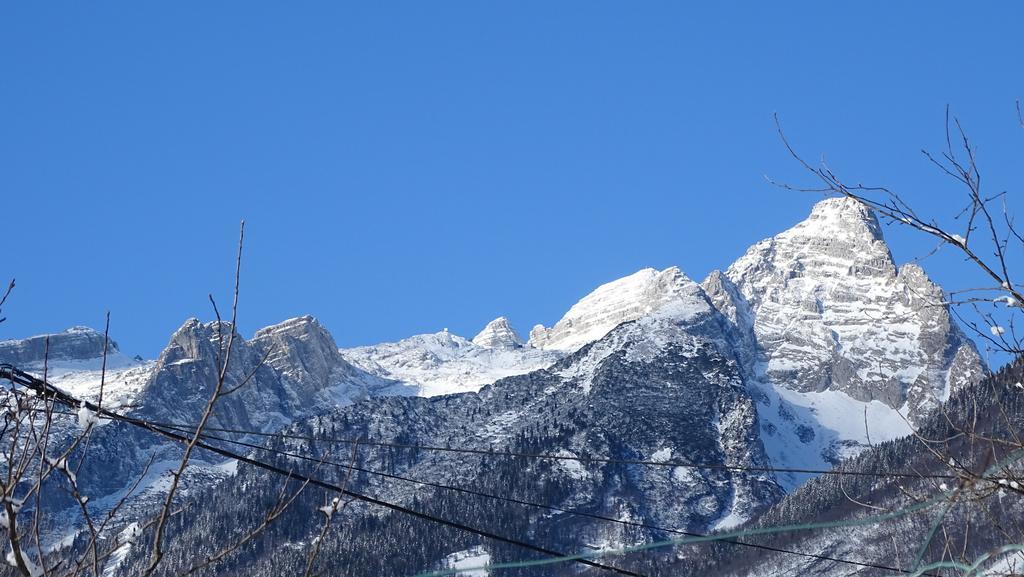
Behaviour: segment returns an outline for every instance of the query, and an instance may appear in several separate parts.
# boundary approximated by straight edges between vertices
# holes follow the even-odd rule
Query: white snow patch
[[[142,534],[142,529],[138,523],[131,523],[123,530],[119,534],[117,538],[119,545],[110,555],[103,569],[103,577],[113,577],[120,566],[126,560],[132,549],[133,545]]]
[[[572,459],[559,459],[555,461],[557,467],[570,477],[579,480],[583,480],[589,478],[589,474],[581,462],[574,459],[577,455],[562,448],[556,455],[562,457],[568,457]]]
[[[913,430],[899,411],[879,401],[861,402],[840,391],[799,392],[761,382],[753,384],[763,395],[764,401],[758,403],[758,412],[762,427],[762,441],[771,463],[780,468],[818,469],[827,470],[834,466],[829,458],[847,458],[855,455],[868,446],[868,438],[874,444],[909,435]],[[809,474],[780,473],[775,476],[785,490],[791,491],[811,478]]]
[[[491,555],[481,546],[477,546],[469,549],[449,554],[442,563],[443,568],[458,570],[454,577],[488,577],[490,574],[486,567],[490,563]]]
[[[1024,553],[1020,552],[1015,552],[1011,553],[1007,553],[987,567],[982,574],[985,577],[1006,577],[1018,575],[1024,573]]]
[[[438,333],[413,336],[402,341],[340,350],[344,358],[354,365],[374,375],[403,382],[416,387],[418,396],[426,397],[479,390],[483,386],[505,377],[522,374],[550,366],[562,358],[563,354],[556,351],[544,351],[529,347],[517,347],[499,348],[482,346],[446,331]]]
[[[651,454],[650,460],[656,462],[666,462],[671,460],[673,453],[672,449],[667,447],[659,450]]]

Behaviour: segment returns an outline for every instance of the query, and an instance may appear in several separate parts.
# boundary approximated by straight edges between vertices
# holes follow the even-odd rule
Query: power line
[[[418,518],[544,554],[553,557],[566,557],[563,553],[530,543],[496,534],[492,532],[411,509],[407,507],[362,494],[328,482],[289,471],[237,453],[196,440],[194,446],[295,480],[345,495],[361,501],[382,507]],[[0,366],[0,378],[5,378],[16,384],[20,384],[35,391],[41,395],[49,396],[71,408],[82,406],[102,416],[127,423],[182,443],[191,443],[192,439],[172,431],[165,430],[144,420],[122,415],[97,406],[90,402],[80,400],[10,365],[4,364]],[[572,561],[593,567],[633,577],[647,577],[642,574],[587,559],[578,558]]]
[[[463,493],[486,498],[599,520],[693,537],[706,537],[709,535],[676,529],[667,528],[638,522],[623,520],[586,512],[486,493],[466,488],[446,485],[363,468],[350,464],[337,462],[280,450],[245,442],[215,436],[203,433],[201,437],[211,440],[221,441],[294,458],[315,462],[321,464],[342,467],[355,471],[410,483]],[[878,564],[863,562],[817,554],[796,551],[764,545],[749,543],[733,539],[722,539],[721,542],[764,550],[864,567],[909,574],[909,570]]]

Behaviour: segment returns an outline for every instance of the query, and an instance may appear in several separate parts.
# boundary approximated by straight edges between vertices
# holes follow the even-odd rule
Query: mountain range
[[[935,411],[990,375],[974,344],[953,321],[940,288],[915,264],[896,265],[873,213],[850,199],[825,199],[814,206],[806,220],[749,248],[736,262],[696,283],[678,268],[645,269],[592,290],[550,327],[535,326],[524,341],[501,316],[470,340],[444,331],[377,345],[340,349],[326,329],[308,315],[259,330],[248,339],[236,334],[226,384],[238,390],[221,400],[211,425],[244,432],[226,438],[252,443],[262,434],[282,430],[297,437],[366,439],[379,443],[471,449],[478,454],[367,446],[357,451],[350,486],[375,497],[567,551],[604,551],[666,538],[672,531],[715,532],[777,516],[778,507],[828,481],[814,473],[874,454],[872,446],[897,441],[918,426],[933,426]],[[45,366],[51,383],[83,398],[99,399],[100,360],[107,351],[103,404],[140,418],[167,423],[194,423],[217,380],[217,364],[233,326],[190,319],[175,333],[157,360],[131,359],[98,332],[80,327],[50,336],[0,342],[0,360],[37,373]],[[535,558],[528,552],[355,502],[348,505],[321,545],[320,572],[356,575],[411,575],[433,570]],[[270,503],[285,482],[264,471],[201,453],[186,485],[185,497],[206,504],[194,515],[172,523],[173,545],[160,574],[174,575],[261,517],[253,503]],[[110,506],[145,471],[130,514],[142,519],[165,489],[162,480],[180,448],[150,434],[113,421],[97,428],[89,460],[78,474],[98,511]],[[271,528],[208,574],[229,575],[302,574],[325,495],[309,489]],[[281,439],[277,447],[316,461],[345,459],[345,447]],[[588,514],[577,516],[454,492],[436,485],[465,488]],[[107,565],[107,575],[133,575],[146,559],[129,546]],[[690,563],[683,553],[655,554],[630,561],[646,571]],[[73,526],[72,502],[56,497],[47,505],[51,515]],[[518,575],[578,574],[564,564]],[[293,458],[256,450],[256,454],[290,468],[298,466]],[[339,481],[346,475],[342,467],[323,467],[318,474]],[[542,454],[560,458],[518,459],[494,453]],[[374,471],[432,483],[397,482]],[[754,570],[734,558],[738,573]]]

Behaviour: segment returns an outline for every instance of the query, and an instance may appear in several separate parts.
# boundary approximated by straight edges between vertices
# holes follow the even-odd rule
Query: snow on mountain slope
[[[572,307],[552,329],[534,327],[529,342],[525,347],[504,316],[492,321],[471,341],[445,331],[411,337],[398,342],[346,349],[341,352],[352,363],[373,374],[410,383],[418,387],[421,397],[475,390],[500,378],[526,373],[549,366],[567,354],[603,337],[622,323],[658,314],[693,315],[698,309],[711,310],[702,290],[676,267],[661,271],[644,269],[628,277],[601,286]]]
[[[506,321],[497,319],[476,337],[477,343],[496,346],[487,350],[446,332],[415,337],[401,342],[345,351],[347,358],[368,371],[419,385],[422,396],[474,389],[497,378],[543,367],[552,361],[534,357],[535,351],[570,353],[600,339],[623,323],[670,313],[673,307],[700,309],[708,300],[731,323],[728,336],[752,394],[757,399],[766,450],[777,466],[823,469],[869,444],[907,435],[913,422],[948,397],[951,390],[980,378],[987,372],[971,341],[958,328],[942,303],[942,292],[917,265],[895,266],[876,218],[863,206],[846,199],[829,199],[816,204],[809,218],[786,231],[754,245],[724,273],[715,270],[698,288],[678,268],[646,269],[601,286],[575,304],[552,328],[534,327],[527,347],[496,352],[517,342]],[[799,486],[809,477],[793,474],[779,479],[788,488]]]
[[[562,358],[563,354],[558,351],[545,351],[529,347],[496,346],[497,342],[489,338],[495,333],[490,330],[496,321],[492,321],[477,338],[481,341],[495,343],[491,346],[482,346],[446,331],[410,337],[397,342],[345,349],[341,350],[342,355],[354,365],[374,375],[403,382],[416,387],[418,396],[431,396],[478,390],[482,386],[508,376],[522,374],[547,367]]]
[[[65,365],[72,366],[79,365],[83,368],[100,368],[97,363],[102,358],[105,347],[108,353],[108,366],[124,366],[134,364],[132,359],[121,353],[116,342],[107,338],[105,346],[103,333],[87,327],[78,326],[70,328],[60,333],[34,336],[23,339],[0,341],[0,361],[23,367],[42,366],[45,359],[52,366]]]
[[[631,321],[656,312],[667,303],[678,302],[680,298],[686,298],[686,293],[693,290],[688,278],[675,266],[662,271],[646,268],[631,275],[600,286],[577,303],[550,329],[537,324],[530,332],[529,345],[540,349],[572,352],[591,342],[596,341],[624,322]]]
[[[24,370],[41,375],[45,368],[48,380],[56,386],[76,396],[94,400],[98,398],[102,379],[104,404],[110,408],[131,404],[154,369],[154,363],[131,357],[121,352],[116,341],[106,339],[106,372],[103,374],[104,334],[88,327],[73,327],[60,333],[34,336],[24,339],[0,341],[0,363],[10,363]]]
[[[442,568],[449,569],[456,569],[460,570],[455,575],[455,577],[487,577],[491,574],[485,569],[477,569],[483,567],[490,563],[491,557],[484,547],[477,546],[470,549],[456,552],[448,555],[441,563]]]
[[[776,466],[821,468],[860,451],[868,441],[880,442],[908,434],[912,423],[947,398],[952,390],[984,377],[986,369],[972,343],[955,324],[943,302],[942,292],[916,264],[896,267],[873,213],[850,199],[827,199],[815,205],[808,219],[778,235],[755,244],[723,274],[715,270],[702,284],[719,310],[734,323],[738,354],[745,367],[749,384],[758,398],[766,449]],[[779,479],[791,489],[806,480],[800,475]]]

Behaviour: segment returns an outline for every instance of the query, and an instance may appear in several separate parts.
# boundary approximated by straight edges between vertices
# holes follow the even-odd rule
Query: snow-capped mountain
[[[519,346],[516,335],[503,317],[489,323],[472,342],[446,330],[436,333],[413,336],[398,342],[345,349],[341,353],[352,364],[374,375],[403,382],[414,388],[419,396],[431,396],[473,391],[504,377],[521,374],[547,367],[565,356],[561,351],[546,351],[527,346]]]
[[[657,312],[663,305],[673,302],[680,296],[677,292],[689,286],[684,282],[685,276],[676,266],[662,271],[648,268],[623,278],[600,286],[577,303],[550,329],[538,324],[530,332],[529,345],[536,348],[572,352],[591,342],[598,340],[620,324]]]
[[[353,366],[343,358],[330,334],[312,317],[307,316],[288,320],[257,331],[250,341],[235,333],[225,388],[238,390],[220,400],[214,419],[220,426],[259,431],[277,430],[300,417],[324,411],[372,394],[407,394],[407,388],[396,382],[369,374]],[[137,401],[148,417],[170,422],[193,422],[198,418],[217,381],[218,361],[225,354],[231,327],[229,323],[203,323],[190,318],[173,336],[157,362],[154,373]]]
[[[375,394],[401,395],[411,392],[404,384],[366,373],[345,361],[330,334],[314,318],[306,316],[261,329],[249,341],[235,334],[224,390],[231,392],[219,400],[210,425],[260,432],[274,431],[304,417],[334,409]],[[142,362],[126,358],[111,340],[108,344],[108,369],[103,388],[103,405],[145,420],[190,425],[198,420],[217,381],[218,362],[227,351],[230,323],[203,323],[191,318],[176,331],[156,362]],[[92,432],[90,454],[76,474],[80,485],[100,513],[116,502],[128,487],[139,481],[128,506],[141,511],[161,496],[166,487],[165,477],[179,458],[180,446],[162,437],[118,422],[104,423]],[[49,381],[72,394],[96,401],[99,396],[103,346],[102,334],[79,328],[49,336],[51,359],[47,364]],[[11,362],[34,373],[42,375],[41,343],[47,342],[47,336],[0,343],[0,362]],[[232,470],[222,457],[198,453],[185,481],[190,493],[217,482]],[[64,524],[76,504],[60,491],[45,501],[46,509]],[[80,432],[76,418],[59,416],[51,433],[57,440],[71,439]]]
[[[861,450],[870,442],[881,442],[909,434],[913,423],[948,397],[951,391],[982,378],[988,372],[973,344],[956,325],[943,301],[942,292],[915,263],[896,267],[874,214],[851,199],[827,199],[816,204],[808,219],[780,234],[757,243],[723,273],[715,271],[702,284],[716,306],[736,326],[737,354],[747,373],[748,385],[759,400],[765,446],[776,466],[820,469]],[[807,477],[789,475],[779,480],[789,488],[800,485]]]
[[[25,367],[42,366],[44,360],[55,366],[64,364],[85,363],[101,359],[106,348],[108,352],[108,360],[112,364],[130,363],[120,351],[117,343],[109,339],[104,339],[104,334],[88,327],[72,327],[61,333],[34,336],[25,339],[0,341],[0,357],[3,361]]]
[[[949,397],[950,391],[980,378],[983,364],[970,340],[957,328],[944,304],[942,292],[915,263],[896,267],[873,212],[852,199],[840,198],[818,202],[808,219],[781,234],[757,243],[724,272],[745,301],[746,312],[739,321],[741,330],[753,332],[758,345],[757,371],[774,384],[796,392],[840,391],[863,402],[877,400],[915,416]]]
[[[509,320],[503,316],[495,319],[486,325],[471,341],[475,344],[487,348],[515,348],[523,346],[524,342],[518,334],[510,325]]]

